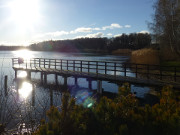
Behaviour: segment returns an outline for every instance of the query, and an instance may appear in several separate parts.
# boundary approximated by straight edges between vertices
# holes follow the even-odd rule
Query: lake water
[[[125,62],[130,58],[127,56],[123,56],[101,55],[96,55],[88,53],[68,53],[50,52],[30,51],[24,50],[19,51],[0,51],[0,73],[1,81],[0,80],[1,87],[0,95],[4,98],[0,98],[0,110],[4,110],[0,112],[0,123],[7,123],[6,126],[10,129],[17,127],[20,124],[26,123],[32,130],[32,125],[37,125],[37,121],[39,121],[43,118],[46,118],[46,110],[48,110],[51,104],[58,106],[60,105],[62,95],[58,88],[51,88],[52,90],[51,92],[48,88],[43,86],[39,84],[37,80],[40,79],[40,74],[36,73],[32,73],[31,78],[36,81],[31,82],[25,79],[26,73],[24,72],[18,72],[18,81],[14,81],[14,71],[12,68],[12,58],[21,57],[25,59],[34,58],[50,58],[59,59],[82,60],[100,61],[121,62]],[[86,107],[93,104],[97,100],[93,96],[93,92],[88,89],[88,83],[86,79],[82,78],[78,78],[78,86],[74,86],[74,78],[69,77],[67,82],[72,95],[77,99],[77,103],[83,104]],[[131,91],[136,92],[136,96],[141,98],[145,97],[143,96],[150,91],[150,87],[131,85]],[[102,88],[106,91],[114,93],[118,93],[118,85],[116,84],[110,83],[106,81],[102,81]],[[6,74],[8,77],[8,95],[4,94],[4,77]],[[48,81],[52,83],[55,82],[54,75],[48,75]],[[97,89],[97,82],[93,80],[92,85],[92,89]],[[63,78],[58,76],[58,82],[63,85]]]

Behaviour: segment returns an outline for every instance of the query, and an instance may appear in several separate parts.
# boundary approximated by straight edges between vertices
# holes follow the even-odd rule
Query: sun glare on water
[[[26,49],[24,49],[22,50],[14,51],[13,54],[14,52],[14,57],[18,58],[19,57],[24,59],[25,60],[29,60],[29,59],[34,57],[32,53],[33,52]]]
[[[32,84],[31,84],[27,82],[23,82],[22,86],[18,91],[21,96],[21,97],[26,98],[31,94],[32,90]]]

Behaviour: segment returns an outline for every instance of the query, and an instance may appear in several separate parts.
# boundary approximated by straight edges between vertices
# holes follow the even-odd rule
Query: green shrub
[[[130,89],[129,84],[126,83],[120,88],[117,98],[113,99],[113,100],[106,97],[102,97],[99,102],[90,108],[84,108],[83,106],[75,104],[75,99],[71,98],[69,94],[65,93],[62,99],[62,104],[60,108],[52,107],[47,113],[49,120],[46,122],[42,121],[40,126],[38,130],[33,134],[40,135],[93,135],[97,135],[101,134],[106,135],[164,135],[179,135],[180,131],[180,102],[175,100],[175,96],[173,93],[172,87],[164,87],[159,97],[161,101],[153,106],[148,105],[142,106],[138,106],[138,101],[133,94],[130,93]]]

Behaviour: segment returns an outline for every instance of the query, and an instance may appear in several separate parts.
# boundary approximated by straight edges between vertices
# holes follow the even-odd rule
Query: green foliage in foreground
[[[38,135],[101,135],[162,135],[180,135],[180,104],[179,99],[176,99],[172,92],[172,87],[164,87],[161,93],[160,98],[160,102],[152,106],[146,105],[142,107],[138,105],[138,101],[130,92],[130,88],[128,84],[124,84],[124,86],[119,89],[118,97],[113,100],[106,97],[102,97],[99,102],[91,108],[85,108],[80,105],[76,105],[74,99],[69,96],[69,94],[65,94],[62,100],[62,104],[60,108],[52,107],[47,113],[49,119],[48,122],[42,121],[40,126],[38,130],[33,134]]]

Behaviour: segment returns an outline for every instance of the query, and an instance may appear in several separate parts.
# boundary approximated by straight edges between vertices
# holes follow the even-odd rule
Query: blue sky
[[[147,26],[147,22],[151,22],[151,15],[153,14],[153,10],[152,5],[155,0],[0,0],[0,44],[13,45],[26,45],[37,42],[45,40],[52,40],[71,39],[83,37],[113,37],[125,33],[142,32],[149,31]]]

